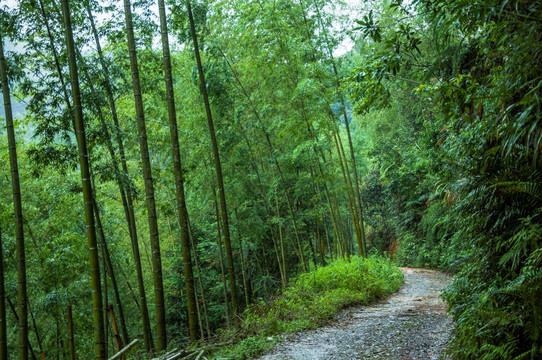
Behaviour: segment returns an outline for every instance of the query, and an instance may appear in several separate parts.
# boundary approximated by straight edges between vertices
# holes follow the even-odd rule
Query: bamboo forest
[[[371,359],[412,360],[417,359],[542,360],[542,2],[535,0],[0,0],[0,70],[2,90],[0,109],[0,359],[124,359],[205,360],[248,359]]]

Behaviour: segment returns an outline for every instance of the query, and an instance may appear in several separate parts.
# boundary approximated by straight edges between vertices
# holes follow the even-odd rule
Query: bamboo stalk
[[[141,307],[135,298],[141,313],[145,344],[149,343],[149,348],[153,348],[151,330],[146,297],[143,280],[143,275],[141,265],[141,259],[139,250],[137,230],[134,213],[132,189],[128,186],[125,187],[122,179],[118,176],[117,181],[128,227],[134,261],[137,277],[138,289],[141,302]],[[122,168],[123,176],[127,177],[129,176],[121,130],[119,123],[114,96],[110,81],[109,70],[105,61],[98,34],[89,3],[88,2],[86,8],[95,42],[99,60],[105,79],[105,86],[115,130],[115,136],[119,152]],[[115,165],[116,159],[110,135],[104,121],[102,126],[114,167],[118,170],[118,165]],[[124,313],[121,304],[117,299],[117,303],[124,341],[128,342],[129,338],[124,319]],[[133,292],[129,285],[130,290]]]
[[[5,113],[5,118],[7,131],[13,199],[13,205],[15,221],[16,253],[17,261],[16,261],[18,292],[19,327],[18,360],[26,360],[28,357],[28,321],[27,298],[26,266],[24,233],[23,228],[23,221],[21,196],[15,135],[11,105],[9,85],[7,76],[8,72],[3,49],[2,40],[0,37],[0,70]]]
[[[123,347],[123,342],[118,330],[117,322],[115,316],[114,312],[114,308],[112,304],[110,304],[108,308],[109,315],[110,315],[113,332],[115,342],[117,349],[117,351],[121,351]],[[121,358],[126,359],[125,355],[124,354]]]
[[[155,302],[155,317],[156,327],[157,349],[159,351],[165,350],[167,346],[166,317],[163,279],[158,227],[156,206],[155,202],[154,187],[147,136],[146,123],[140,81],[136,45],[136,41],[134,35],[131,6],[130,0],[123,0],[126,26],[126,32],[132,77],[132,84],[135,106],[141,159],[145,189],[150,240],[152,251],[152,266]],[[152,344],[150,339],[146,339],[146,346],[148,350]]]
[[[70,359],[71,360],[75,360],[75,351],[74,332],[73,325],[72,310],[72,306],[68,304],[67,308],[68,328],[69,355]]]
[[[233,254],[231,246],[231,241],[224,183],[223,181],[222,166],[218,149],[218,143],[211,110],[202,63],[200,56],[197,36],[191,7],[190,0],[186,0],[187,11],[189,19],[194,51],[198,70],[200,90],[203,96],[206,114],[212,146],[212,151],[215,164],[216,177],[223,230],[224,242],[229,274],[231,298],[233,311],[234,316],[238,315],[238,303]],[[234,321],[238,320],[235,316]]]
[[[192,233],[190,222],[188,222],[189,232],[189,236],[191,247],[193,254],[195,262],[194,263],[196,271],[198,278],[198,286],[201,294],[204,313],[205,319],[205,323],[208,339],[212,338],[211,337],[211,333],[209,321],[209,317],[207,309],[207,302],[203,286],[202,277],[199,263],[198,256],[195,245],[195,240]],[[203,338],[204,338],[203,333],[203,329],[201,332]]]
[[[107,360],[114,360],[118,359],[128,352],[131,348],[135,346],[139,341],[139,340],[140,339],[136,338],[122,349],[110,358]]]
[[[72,33],[70,12],[68,0],[62,0],[62,8],[64,17],[67,49],[72,87],[72,96],[74,103],[74,121],[78,146],[85,215],[85,221],[87,232],[87,239],[89,251],[89,263],[90,267],[93,307],[95,354],[96,359],[105,359],[105,345],[103,315],[101,287],[100,284],[100,270],[97,246],[96,233],[92,200],[92,191],[90,181],[90,170],[82,108],[77,67],[75,53],[75,46]]]
[[[215,207],[215,213],[217,224],[217,239],[219,251],[220,259],[221,279],[223,286],[223,290],[225,305],[225,309],[226,323],[229,328],[230,322],[231,318],[229,308],[229,304],[227,292],[226,288],[225,271],[224,263],[223,258],[222,241],[221,228],[220,218],[216,196],[216,192],[213,186],[213,195]]]
[[[5,295],[4,269],[3,264],[3,252],[2,233],[2,229],[0,224],[0,358],[3,360],[7,360],[8,353],[7,352],[7,331],[6,318]]]

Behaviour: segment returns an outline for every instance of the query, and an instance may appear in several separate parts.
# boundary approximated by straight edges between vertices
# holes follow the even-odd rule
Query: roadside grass
[[[251,359],[269,350],[279,341],[281,336],[322,326],[331,319],[341,310],[349,306],[369,304],[398,290],[403,281],[403,275],[399,268],[389,259],[379,256],[370,256],[366,259],[356,256],[351,256],[349,261],[338,259],[326,266],[301,275],[279,296],[267,302],[262,301],[252,305],[245,312],[241,325],[241,330],[225,330],[222,334],[222,338],[231,340],[235,339],[235,343],[223,348],[214,354],[214,358],[220,358],[236,360]]]

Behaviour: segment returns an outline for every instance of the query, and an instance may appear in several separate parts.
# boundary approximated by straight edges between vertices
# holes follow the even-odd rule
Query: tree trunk
[[[29,311],[30,317],[31,318],[34,330],[34,331],[38,345],[38,347],[40,355],[41,358],[45,358],[45,354],[42,347],[42,342],[38,332],[37,326],[34,315],[32,311],[32,309],[30,305],[30,302],[28,302],[27,306]]]
[[[126,29],[132,75],[133,88],[135,103],[140,148],[145,188],[152,255],[152,262],[154,286],[157,347],[158,351],[166,350],[167,342],[164,293],[163,284],[161,259],[159,239],[157,218],[154,194],[154,188],[148,146],[145,119],[139,75],[136,47],[132,22],[131,5],[130,0],[124,0],[124,6],[126,25]]]
[[[0,71],[4,103],[9,151],[13,198],[15,222],[16,250],[17,264],[18,297],[19,327],[19,346],[18,359],[25,360],[28,358],[28,329],[27,298],[26,269],[25,250],[23,226],[22,205],[20,189],[17,157],[15,136],[10,98],[10,93],[7,75],[7,71],[2,42],[2,34],[0,34]]]
[[[19,318],[15,307],[12,301],[6,296],[5,298],[7,302],[16,321],[17,323],[19,320]],[[28,342],[29,352],[32,358],[32,360],[36,360],[36,357],[34,351],[30,342]]]
[[[279,221],[278,228],[279,226],[280,252],[281,250],[281,258],[283,266],[285,277],[284,282],[286,286],[288,282],[288,270],[285,253],[285,244],[282,226]],[[278,219],[282,218],[281,217],[279,203],[278,198],[275,194],[276,206],[276,214]]]
[[[318,22],[321,28],[327,48],[329,56],[331,61],[336,83],[336,90],[342,104],[342,112],[348,138],[350,153],[354,178],[355,203],[357,204],[359,213],[359,223],[358,225],[360,230],[359,249],[360,256],[366,257],[367,256],[363,209],[361,196],[360,185],[358,179],[358,175],[355,154],[346,109],[346,103],[342,94],[340,78],[327,34],[327,30],[322,21],[320,9],[314,1]]]
[[[43,2],[40,0],[39,3],[41,13],[47,30],[50,46],[52,50],[58,75],[61,82],[61,86],[63,90],[65,100],[69,111],[72,111],[66,87],[62,73],[58,56],[54,43],[53,37],[50,28],[48,18],[43,6]],[[97,106],[98,115],[101,122],[105,137],[108,141],[108,147],[111,154],[114,167],[118,174],[118,166],[115,159],[109,133],[103,115],[100,110],[99,106]],[[119,301],[117,301],[119,308],[119,316],[121,316],[121,327],[123,330],[123,336],[125,336],[125,343],[129,340],[127,332],[122,309]],[[121,179],[118,179],[121,195],[126,213],[126,205],[125,194],[122,188],[122,183]],[[83,69],[84,74],[90,87],[92,92],[95,92],[92,82],[87,72]],[[112,281],[116,295],[117,300],[118,292],[114,279],[114,275],[112,275]],[[94,25],[93,19],[89,9],[90,22]],[[97,45],[100,52],[101,50],[99,43]],[[81,56],[79,56],[79,61],[83,60]],[[109,253],[108,255],[108,263],[110,263]],[[92,30],[96,30],[94,26]]]
[[[4,360],[8,360],[7,345],[7,329],[6,318],[5,295],[5,283],[4,278],[3,255],[2,229],[0,224],[0,359]]]
[[[340,138],[337,132],[333,131],[334,141],[338,155],[338,159],[346,189],[347,200],[349,205],[350,211],[354,226],[359,249],[362,249],[361,242],[361,235],[359,227],[358,216],[358,209],[351,181],[348,167],[346,159]]]
[[[113,332],[114,339],[117,351],[121,351],[124,346],[123,343],[122,339],[118,331],[118,328],[115,315],[114,313],[114,309],[113,305],[109,305],[108,310],[109,315],[111,319],[111,321]],[[125,356],[122,357],[125,359]]]
[[[340,80],[336,64],[327,34],[327,29],[322,22],[320,10],[315,1],[313,1],[316,11],[318,22],[322,29],[321,29],[330,58],[336,82],[336,86],[337,94],[343,107],[342,111],[349,141],[354,175],[355,188],[352,187],[349,172],[345,174],[348,178],[349,185],[345,182],[345,186],[352,188],[352,202],[348,201],[352,217],[356,219],[353,224],[356,230],[356,237],[358,244],[360,255],[366,254],[365,235],[363,216],[363,211],[359,186],[357,171],[351,138],[351,134],[346,111],[346,104],[340,88]],[[307,17],[305,13],[305,7],[302,0],[300,0],[300,4],[304,21],[306,25],[307,40],[311,41],[312,37],[309,31]],[[328,101],[326,100],[330,117],[333,124],[333,113]],[[342,157],[345,159],[345,166],[348,167],[345,156]],[[325,92],[325,87],[321,86],[322,92]],[[316,53],[316,49],[313,45],[313,49]],[[315,61],[314,55],[312,58]],[[338,154],[341,157],[340,151]],[[319,76],[316,77],[321,80]]]
[[[115,101],[110,81],[109,71],[104,58],[93,16],[89,5],[87,5],[87,11],[90,21],[98,54],[99,61],[105,78],[105,86],[115,129],[115,135],[119,152],[124,179],[118,176],[117,180],[128,226],[131,241],[133,257],[136,270],[139,295],[141,303],[139,307],[141,313],[144,343],[147,349],[153,348],[151,330],[143,276],[136,224],[134,212],[132,187],[124,184],[129,177],[122,136],[117,114]],[[106,137],[108,142],[110,154],[114,163],[116,162],[115,153],[110,138],[107,132]],[[123,333],[125,343],[129,343],[129,339],[121,320],[121,329]],[[123,319],[119,308],[119,316]],[[117,170],[118,166],[114,165]],[[105,129],[108,128],[104,125]]]
[[[245,306],[247,309],[250,304],[248,287],[247,276],[247,267],[244,258],[245,257],[244,253],[243,242],[240,229],[240,223],[237,211],[237,209],[233,209],[236,217],[237,227],[237,232],[240,252],[240,256],[242,268],[243,287],[245,299]]]
[[[189,18],[192,38],[199,76],[200,84],[200,88],[203,96],[210,135],[215,164],[215,168],[218,188],[222,223],[225,248],[227,260],[233,311],[234,315],[234,322],[238,311],[237,294],[233,256],[231,245],[231,240],[226,202],[221,163],[211,110],[200,56],[197,37],[190,1],[186,0],[187,9]]]
[[[356,230],[356,237],[358,245],[358,252],[360,256],[366,257],[366,250],[365,239],[364,224],[361,203],[361,199],[359,189],[359,185],[357,188],[353,186],[350,178],[348,165],[341,138],[338,133],[336,137],[338,141],[341,155],[343,159],[347,174],[348,185],[350,189],[354,210],[352,214],[352,219],[354,223],[354,227]],[[353,169],[355,175],[357,171],[353,162]],[[357,182],[357,177],[358,176],[354,175],[354,181]]]
[[[340,210],[337,199],[335,195],[333,195],[333,201],[335,208],[336,214],[335,214],[337,222],[338,230],[338,235],[339,235],[336,240],[336,245],[338,257],[339,256],[344,259],[346,254],[345,253],[344,245],[343,245],[345,242],[345,238],[343,225],[341,217]]]
[[[87,3],[87,11],[98,54],[99,60],[105,80],[105,86],[115,129],[116,140],[119,151],[123,175],[125,179],[117,177],[118,184],[129,230],[134,261],[136,269],[138,288],[141,304],[140,309],[142,320],[144,343],[147,349],[153,348],[152,337],[145,290],[139,248],[137,230],[135,219],[133,203],[133,196],[130,184],[125,186],[125,182],[129,177],[122,136],[116,108],[115,100],[110,82],[109,70],[106,64],[91,10],[90,5]],[[110,137],[107,133],[106,135],[113,163],[116,162],[115,155]],[[128,344],[129,340],[121,321],[121,329],[125,338],[124,342]],[[119,309],[119,316],[122,317]],[[114,165],[117,170],[118,166]]]
[[[196,269],[196,273],[198,277],[198,285],[202,298],[203,312],[204,312],[206,328],[208,339],[211,339],[211,333],[209,321],[209,317],[207,307],[207,302],[204,290],[200,268],[199,264],[197,251],[194,239],[192,235],[191,226],[189,221],[188,225],[189,229],[190,241],[191,248],[194,258],[194,264]],[[203,336],[203,329],[201,333]]]
[[[69,352],[69,356],[70,360],[75,360],[75,350],[74,335],[73,324],[72,313],[72,309],[71,305],[68,305],[67,308],[68,328],[68,332]]]
[[[84,201],[86,232],[89,250],[89,258],[91,277],[91,283],[93,306],[95,354],[96,359],[105,359],[105,346],[103,313],[99,263],[97,244],[92,201],[92,192],[90,180],[90,172],[83,116],[80,94],[73,36],[71,26],[71,21],[68,0],[62,0],[62,7],[64,18],[70,75],[72,86],[72,92],[75,128],[78,146],[83,195]]]
[[[220,216],[218,208],[218,204],[214,187],[213,188],[213,196],[215,208],[215,213],[217,224],[217,240],[219,251],[220,260],[221,278],[223,290],[225,305],[225,311],[226,323],[229,327],[231,317],[230,315],[228,298],[227,294],[226,285],[224,264],[223,257],[222,243],[221,224]]]
[[[187,296],[187,302],[190,340],[193,342],[198,339],[198,326],[196,308],[196,301],[193,271],[190,248],[190,241],[188,225],[188,214],[186,206],[182,168],[180,156],[178,133],[171,65],[167,26],[164,0],[158,0],[163,56],[167,103],[169,119],[173,164],[173,169],[175,177],[176,195],[178,218],[180,229],[180,237],[182,249],[183,262],[185,281],[185,288]]]
[[[108,312],[109,306],[107,277],[106,258],[104,246],[105,241],[101,241],[101,248],[103,276],[103,287],[104,305],[103,309],[104,319],[104,331],[105,345],[106,343],[105,350],[105,357],[108,358],[109,342],[109,329]],[[100,223],[99,230],[103,234],[103,230]]]
[[[98,236],[100,239],[102,249],[103,249],[102,253],[105,263],[104,269],[104,273],[107,271],[111,280],[111,286],[112,284],[116,304],[118,311],[121,327],[121,331],[123,335],[124,339],[124,343],[128,343],[128,336],[124,313],[117,282],[111,259],[111,256],[108,248],[107,243],[104,232],[98,205],[95,198],[93,198],[93,204],[95,213],[96,221],[97,228],[99,229]]]

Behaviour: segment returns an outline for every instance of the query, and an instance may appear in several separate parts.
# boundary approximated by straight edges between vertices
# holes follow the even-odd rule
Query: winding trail
[[[278,345],[259,360],[330,360],[357,359],[386,360],[427,360],[438,359],[449,339],[453,326],[451,318],[446,314],[446,304],[438,297],[450,279],[448,275],[432,270],[404,268],[405,282],[398,292],[373,305],[353,307],[340,313],[333,325],[293,335]]]

